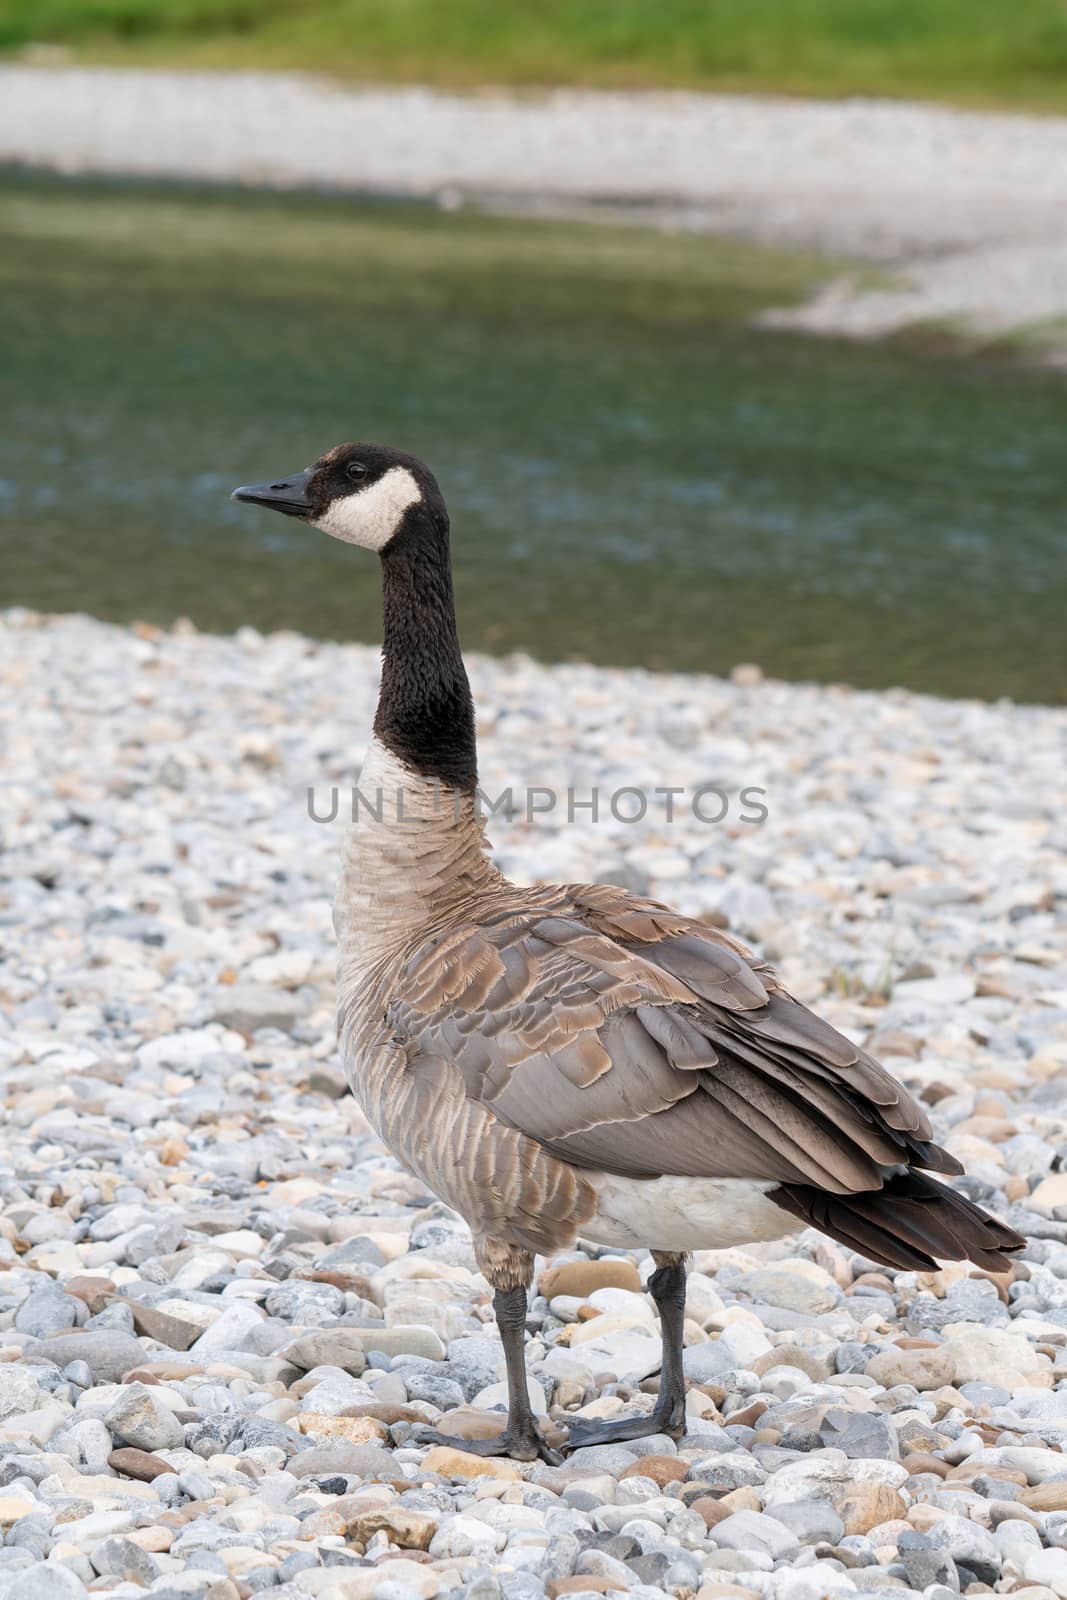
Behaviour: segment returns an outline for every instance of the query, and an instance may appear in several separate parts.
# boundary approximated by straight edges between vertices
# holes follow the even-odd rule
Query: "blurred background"
[[[1051,703],[1067,700],[1063,618],[1067,610],[1067,9],[1060,0],[776,0],[585,0],[4,0],[0,10],[0,261],[5,303],[0,444],[0,604],[230,631],[243,624],[369,642],[379,633],[377,574],[330,542],[229,505],[230,486],[296,469],[342,438],[379,438],[422,454],[437,472],[452,510],[463,640],[470,649],[717,673],[751,661],[777,677]]]

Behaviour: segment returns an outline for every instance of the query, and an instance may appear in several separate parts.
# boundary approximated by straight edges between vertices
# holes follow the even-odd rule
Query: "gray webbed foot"
[[[559,1451],[550,1446],[535,1426],[531,1430],[515,1431],[509,1428],[500,1434],[485,1438],[470,1439],[447,1435],[435,1429],[420,1430],[417,1439],[413,1437],[412,1443],[444,1446],[470,1454],[487,1457],[508,1457],[520,1461],[531,1461],[540,1459],[550,1466],[561,1466],[563,1458]]]

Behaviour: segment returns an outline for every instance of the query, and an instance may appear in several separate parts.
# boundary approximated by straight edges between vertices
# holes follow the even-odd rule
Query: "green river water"
[[[515,220],[341,199],[82,183],[9,174],[0,180],[0,278],[5,308],[0,367],[0,604],[167,622],[184,613],[206,629],[293,627],[323,637],[375,640],[380,630],[375,563],[296,524],[228,502],[230,486],[291,471],[342,438],[377,438],[414,450],[434,466],[451,507],[462,635],[467,647],[612,664],[721,672],[744,660],[784,677],[1040,701],[1067,701],[1067,384],[1006,360],[812,340],[753,329],[753,314],[804,295],[829,269],[820,260],[726,241],[610,225]]]

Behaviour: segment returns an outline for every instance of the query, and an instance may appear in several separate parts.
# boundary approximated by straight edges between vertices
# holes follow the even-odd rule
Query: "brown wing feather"
[[[951,1158],[928,1143],[931,1131],[923,1109],[879,1064],[784,992],[770,969],[720,930],[605,886],[564,889],[553,905],[541,890],[533,909],[517,899],[513,912],[453,930],[413,957],[395,993],[387,1024],[414,1062],[422,1055],[454,1064],[467,1095],[504,1127],[518,1131],[575,1167],[626,1174],[755,1178],[811,1186],[838,1194],[877,1189],[886,1170],[909,1161],[947,1171],[959,1170]]]

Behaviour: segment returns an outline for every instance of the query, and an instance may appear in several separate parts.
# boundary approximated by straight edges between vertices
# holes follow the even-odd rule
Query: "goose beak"
[[[264,506],[290,516],[305,517],[315,509],[307,496],[307,488],[315,470],[310,468],[279,480],[253,485],[241,486],[232,490],[231,499],[241,502]]]

